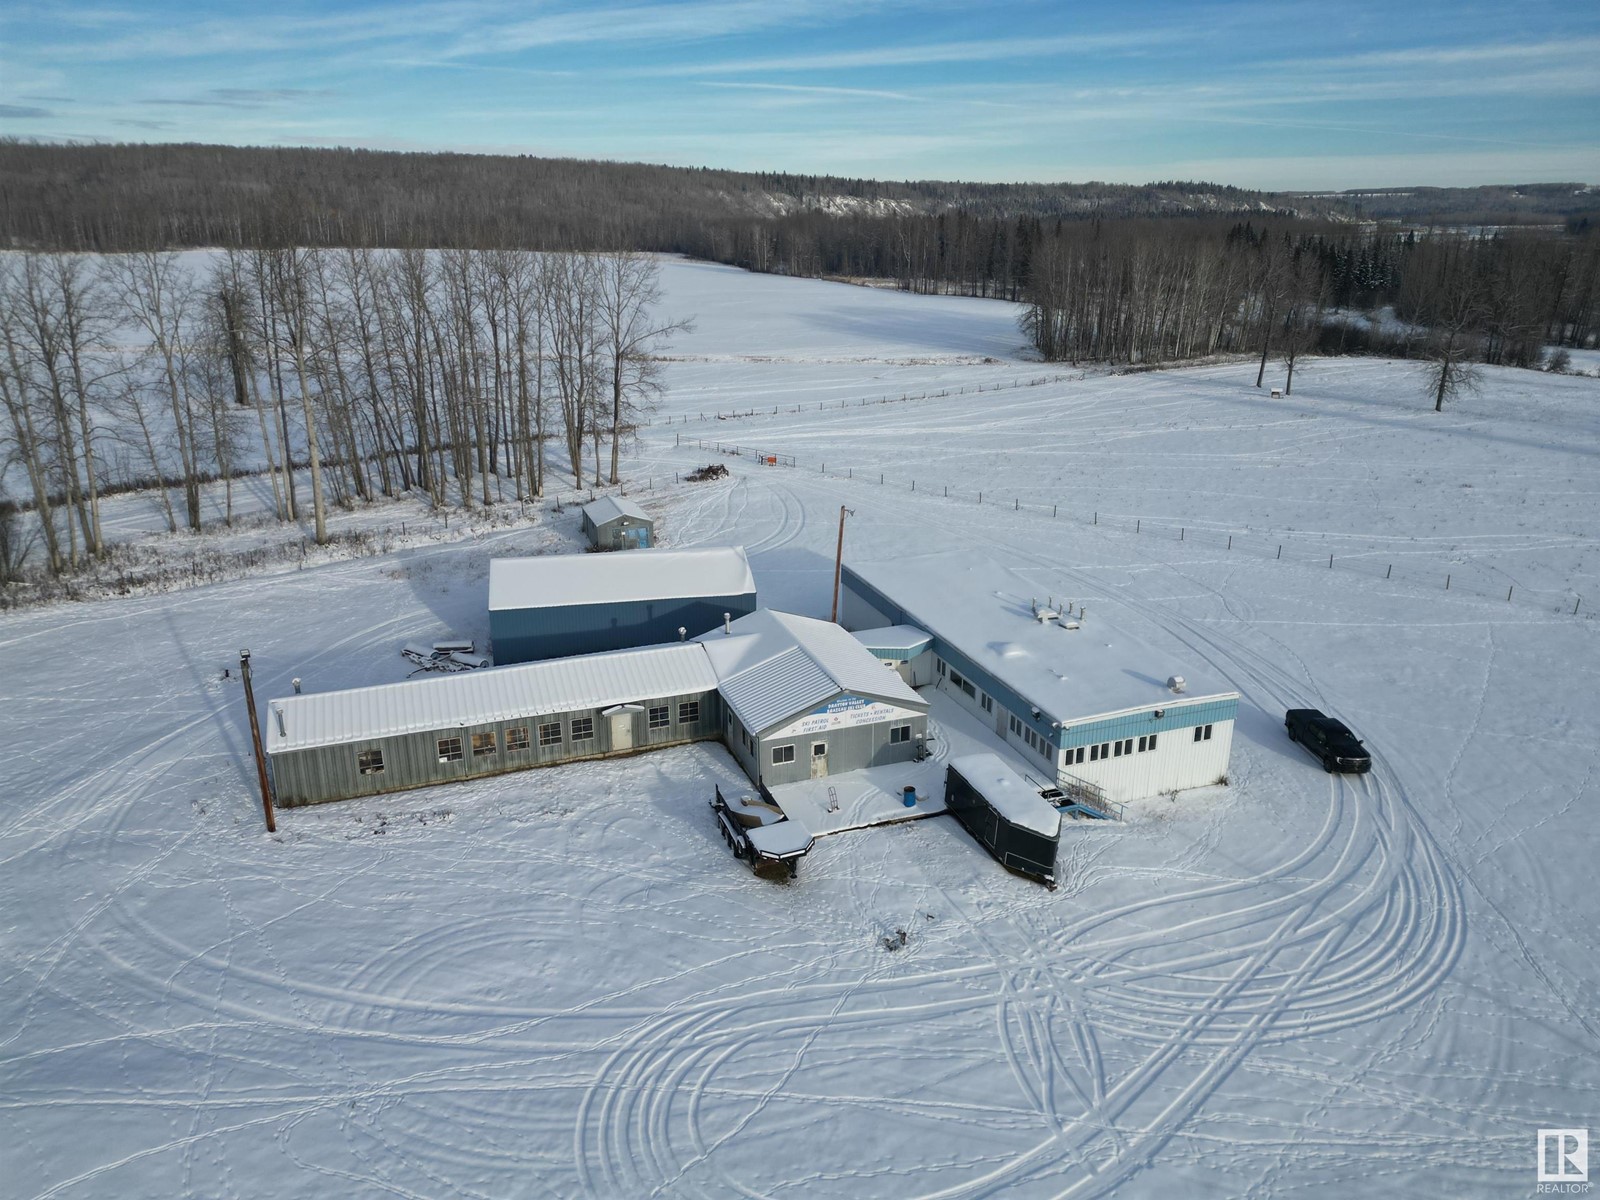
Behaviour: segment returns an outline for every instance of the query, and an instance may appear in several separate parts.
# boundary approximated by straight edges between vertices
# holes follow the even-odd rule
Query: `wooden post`
[[[854,515],[844,505],[840,509],[833,594],[831,622],[837,623],[838,613],[838,601],[842,563],[842,549],[845,521],[846,515]]]
[[[276,824],[252,687],[250,667],[250,652],[246,649],[240,652],[240,665],[246,699],[255,758],[256,762],[267,832],[276,833]]]

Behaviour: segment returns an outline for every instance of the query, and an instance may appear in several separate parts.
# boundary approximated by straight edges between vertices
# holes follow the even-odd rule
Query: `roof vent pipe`
[[[680,643],[686,639],[686,627],[680,626],[678,629]]]
[[[723,613],[724,623],[724,630],[725,636],[731,634],[731,614],[727,612]]]
[[[302,682],[300,678],[296,677],[291,680],[293,691],[297,695],[302,693]]]
[[[281,707],[274,706],[274,711],[280,737],[286,737],[286,731],[283,711]]]

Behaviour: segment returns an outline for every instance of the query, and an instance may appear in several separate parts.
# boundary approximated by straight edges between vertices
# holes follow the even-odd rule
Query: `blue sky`
[[[1141,182],[1179,177],[1266,188],[1341,188],[1600,179],[1600,3],[1523,0],[1517,4],[1345,3],[1124,3],[757,0],[471,3],[100,4],[67,3],[7,3],[0,10],[0,134],[49,138],[457,149],[890,178]]]

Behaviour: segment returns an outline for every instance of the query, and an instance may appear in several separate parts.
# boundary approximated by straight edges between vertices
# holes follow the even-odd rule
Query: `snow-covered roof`
[[[1058,811],[1040,796],[1038,788],[1030,784],[992,753],[979,753],[953,759],[948,763],[1010,823],[1051,838],[1059,837],[1061,817]]]
[[[829,622],[763,609],[733,621],[727,632],[719,628],[694,639],[704,646],[716,673],[721,696],[747,729],[759,733],[846,692],[920,710],[927,706],[896,673],[888,670],[848,632]]]
[[[755,582],[743,547],[716,547],[692,549],[642,549],[623,554],[565,554],[491,560],[488,609],[496,611],[687,597],[743,595],[755,593]]]
[[[852,565],[848,569],[904,610],[905,615],[1054,720],[1067,722],[1157,706],[1167,707],[1237,694],[1207,673],[1197,652],[1183,645],[1161,651],[1119,626],[1114,603],[1071,590],[1079,586],[1043,568],[1020,572],[971,553],[943,553]],[[1032,603],[1045,610],[1051,601],[1064,616],[1067,603],[1086,605],[1087,613],[1079,629],[1064,628],[1059,620],[1038,621]],[[1174,674],[1184,676],[1188,690],[1176,696],[1164,683]]]
[[[649,518],[642,508],[631,500],[619,497],[604,496],[584,506],[581,513],[594,525],[599,526],[622,516],[643,522],[650,522]]]
[[[479,670],[357,689],[294,695],[270,701],[263,722],[267,751],[272,753],[572,711],[601,708],[616,703],[715,690],[717,680],[702,646],[681,643]]]
[[[896,625],[868,630],[855,631],[851,635],[870,651],[877,651],[910,657],[924,649],[932,642],[932,636],[920,628],[910,625]]]

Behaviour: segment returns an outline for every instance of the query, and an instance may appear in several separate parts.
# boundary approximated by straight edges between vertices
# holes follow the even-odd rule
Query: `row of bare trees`
[[[688,323],[661,318],[657,263],[646,254],[344,249],[233,249],[209,256],[150,251],[100,257],[22,252],[0,256],[0,479],[25,480],[26,497],[6,508],[31,508],[49,570],[59,574],[106,549],[100,507],[108,489],[155,481],[169,529],[201,529],[204,485],[221,480],[225,521],[233,520],[234,480],[245,469],[264,470],[280,520],[308,519],[318,543],[328,540],[327,508],[415,490],[439,507],[543,496],[550,449],[559,448],[575,485],[620,482],[621,449],[661,387],[655,352]],[[12,522],[0,539],[0,571],[14,576],[26,549]]]
[[[1263,386],[1269,361],[1281,361],[1291,390],[1297,357],[1311,349],[1329,353],[1375,351],[1428,361],[1437,408],[1471,380],[1473,363],[1540,366],[1547,346],[1581,346],[1594,341],[1600,319],[1600,237],[1538,234],[1383,233],[1337,238],[1285,228],[1269,231],[1236,225],[1221,236],[1127,224],[1113,227],[1069,226],[1041,240],[1031,251],[1023,328],[1041,355],[1050,360],[1156,362],[1177,361],[1221,353],[1259,353],[1257,386]],[[1352,332],[1359,310],[1388,309],[1388,320]]]

